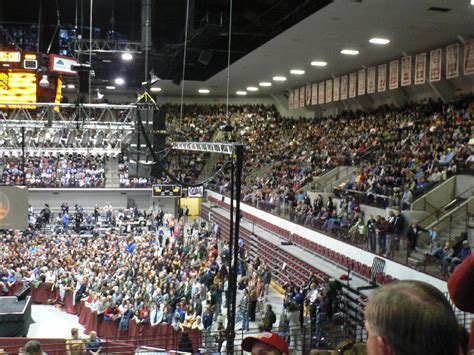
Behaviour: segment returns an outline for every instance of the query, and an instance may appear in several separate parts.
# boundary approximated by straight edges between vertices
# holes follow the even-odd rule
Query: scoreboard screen
[[[0,69],[0,108],[5,107],[4,103],[37,103],[37,80],[36,73],[25,71],[15,71],[11,70],[1,71]],[[9,105],[8,108],[16,108],[21,106],[13,105]],[[34,108],[34,106],[22,106],[25,108]]]
[[[153,197],[182,197],[182,186],[180,185],[153,185],[153,191],[152,193]]]

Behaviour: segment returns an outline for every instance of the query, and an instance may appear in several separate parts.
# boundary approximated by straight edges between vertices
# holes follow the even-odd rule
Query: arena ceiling
[[[445,45],[474,36],[474,9],[469,0],[313,0],[300,1],[279,0],[234,0],[230,91],[233,96],[237,90],[244,90],[249,86],[258,86],[259,82],[268,81],[274,85],[247,94],[251,96],[283,93],[286,89],[348,73],[362,67],[385,62],[392,59]],[[221,96],[226,94],[227,33],[228,1],[209,0],[191,2],[192,8],[187,55],[185,96],[198,96],[198,89],[209,89],[212,96]],[[150,56],[150,67],[162,79],[156,84],[163,89],[161,94],[176,96],[181,93],[180,82],[182,71],[185,2],[173,0],[152,0],[152,48]],[[102,36],[112,29],[132,41],[140,42],[140,2],[134,0],[94,1],[94,26],[102,28]],[[123,62],[117,53],[96,53],[93,60],[96,75],[95,84],[105,88],[118,76],[125,76],[125,90],[135,89],[143,79],[143,58],[138,55],[130,62]],[[34,22],[38,14],[37,2],[19,0],[0,3],[0,24]],[[59,0],[61,23],[75,23],[75,4],[84,4],[84,23],[88,23],[88,0],[67,1]],[[44,23],[56,24],[56,16],[54,2],[44,1],[43,17]],[[49,25],[42,34],[41,48],[46,49],[54,27]],[[389,38],[391,42],[385,46],[369,44],[371,37]],[[361,53],[356,56],[347,56],[340,53],[343,48],[357,49]],[[328,62],[326,67],[316,67],[309,65],[314,59]],[[290,74],[290,69],[303,69],[306,73],[298,76]],[[288,77],[285,82],[271,81],[276,74]]]

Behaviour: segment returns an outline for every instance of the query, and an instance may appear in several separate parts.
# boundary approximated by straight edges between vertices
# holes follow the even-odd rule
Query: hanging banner
[[[334,78],[333,83],[333,101],[339,101],[340,97],[340,78]]]
[[[349,76],[345,75],[341,77],[341,100],[346,100],[348,96],[348,77]]]
[[[320,82],[319,84],[318,91],[318,103],[320,104],[324,104],[325,102],[325,84],[324,82]]]
[[[469,75],[474,74],[474,40],[470,40],[465,42],[464,53],[464,75]]]
[[[367,70],[367,93],[370,94],[375,93],[376,79],[376,67],[369,67]]]
[[[289,109],[293,109],[293,90],[290,90],[288,97],[288,105]]]
[[[390,90],[397,89],[399,86],[399,60],[395,60],[390,62],[389,71],[389,88]]]
[[[311,104],[311,84],[307,82],[305,91],[306,101],[306,106],[310,106]]]
[[[420,53],[422,54],[417,54],[415,58],[415,85],[420,85],[425,84],[426,80],[425,78],[426,74],[426,53]]]
[[[357,89],[357,73],[351,73],[349,77],[349,98],[353,98],[356,97]]]
[[[358,96],[360,96],[365,95],[366,91],[366,70],[364,69],[360,69],[358,72]]]
[[[305,106],[305,87],[301,87],[299,90],[299,107],[302,108]]]
[[[382,92],[386,91],[386,87],[387,81],[386,83],[387,75],[387,64],[382,64],[378,66],[378,86],[377,90],[378,92]]]
[[[401,86],[407,86],[411,85],[411,71],[412,57],[410,56],[406,56],[402,58],[401,63]]]
[[[298,89],[294,89],[294,95],[293,108],[295,109],[299,108],[299,89],[297,88]]]
[[[328,103],[332,102],[333,88],[333,84],[332,79],[328,80],[326,80],[326,103]]]
[[[312,91],[311,89],[312,95],[311,104],[313,105],[317,105],[318,103],[318,85],[317,83],[313,83],[312,86]]]
[[[441,79],[442,55],[442,50],[440,49],[430,50],[430,61],[429,78],[430,82],[434,82],[442,80]]]
[[[459,44],[455,44],[448,46],[446,50],[446,78],[449,79],[454,78],[459,76]]]

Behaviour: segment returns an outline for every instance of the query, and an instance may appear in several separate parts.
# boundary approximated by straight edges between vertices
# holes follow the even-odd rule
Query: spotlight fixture
[[[312,66],[323,67],[327,66],[327,62],[323,61],[312,61],[311,64]]]
[[[341,49],[341,54],[350,55],[358,55],[359,53],[359,51],[358,50],[348,49],[343,49],[342,51]]]
[[[101,93],[99,89],[97,89],[97,98],[98,100],[102,100],[104,96],[105,95]]]
[[[306,72],[304,70],[300,69],[294,69],[290,70],[290,73],[294,75],[302,75]]]
[[[197,91],[201,94],[209,94],[210,92],[210,90],[208,89],[200,89]]]
[[[389,43],[390,43],[390,41],[389,39],[381,38],[371,38],[369,41],[370,43],[375,44],[381,45],[385,45]]]
[[[73,84],[68,84],[67,87],[69,89],[74,89],[75,87],[75,85]]]
[[[242,96],[248,95],[247,94],[247,92],[246,91],[242,91],[238,90],[240,91],[236,91],[236,94]]]
[[[261,82],[260,81],[259,86],[264,87],[268,87],[272,86],[272,83],[270,82]]]
[[[125,82],[125,80],[123,78],[119,77],[115,79],[115,84],[119,85],[123,85]]]
[[[50,85],[50,83],[49,83],[47,75],[43,75],[42,78],[39,83],[40,87],[44,88],[48,88]]]
[[[278,81],[282,82],[287,80],[288,79],[284,76],[275,76],[272,78],[274,81]]]
[[[152,87],[151,89],[150,87],[150,91],[155,92],[160,92],[162,91],[161,87]]]
[[[126,51],[128,52],[124,52],[122,55],[122,59],[126,61],[131,61],[133,58],[133,56],[130,52]]]

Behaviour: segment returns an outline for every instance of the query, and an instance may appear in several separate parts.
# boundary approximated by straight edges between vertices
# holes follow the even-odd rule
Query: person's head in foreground
[[[25,344],[25,346],[23,350],[23,354],[28,355],[39,355],[43,354],[40,342],[36,340],[31,340]]]
[[[289,351],[288,346],[285,340],[280,336],[275,333],[265,332],[253,337],[247,337],[243,340],[241,345],[243,350],[249,352],[253,355],[288,355]]]
[[[458,355],[460,342],[457,322],[453,310],[445,296],[437,289],[429,284],[418,281],[398,281],[385,286],[375,291],[369,300],[365,310],[365,321],[368,334],[367,345],[368,355]]]

